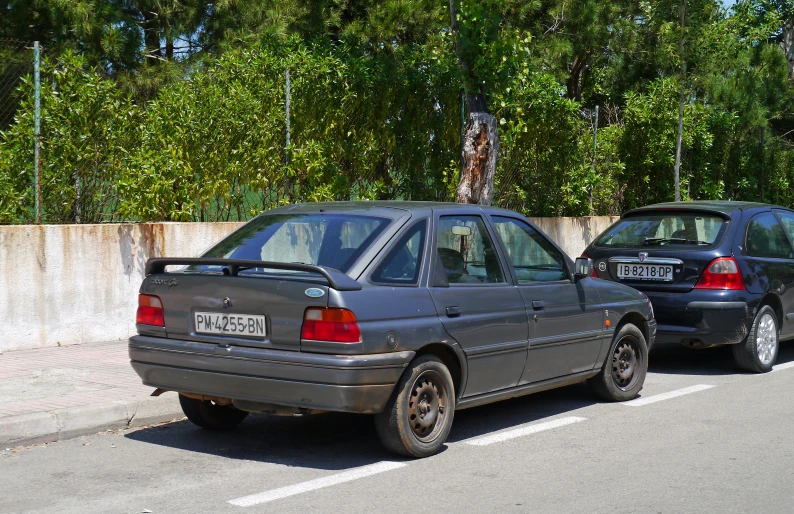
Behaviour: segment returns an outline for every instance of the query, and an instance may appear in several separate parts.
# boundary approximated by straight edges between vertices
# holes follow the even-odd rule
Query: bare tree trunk
[[[492,199],[494,178],[497,158],[500,148],[496,119],[491,115],[485,112],[471,112],[469,116],[468,123],[465,131],[463,147],[463,166],[455,200],[459,203],[489,205]]]
[[[788,63],[788,77],[790,81],[794,81],[794,19],[789,19],[784,22],[782,29],[783,31],[781,45]]]
[[[464,78],[465,92],[468,121],[463,135],[462,154],[462,168],[455,199],[459,203],[490,205],[493,193],[493,185],[497,160],[500,148],[497,123],[494,117],[488,112],[486,97],[481,85],[473,87],[476,81],[473,77],[470,66],[461,49],[460,33],[458,29],[457,15],[458,11],[457,4],[459,0],[449,0],[452,32],[455,36],[456,51],[461,71]]]
[[[686,16],[686,0],[682,0],[680,9],[681,17],[681,34],[679,44],[679,52],[682,63],[681,84],[681,89],[679,105],[678,122],[676,150],[674,170],[675,192],[675,201],[681,201],[680,190],[680,173],[681,153],[683,133],[683,123],[685,100],[686,60],[685,55],[684,36],[684,32]]]

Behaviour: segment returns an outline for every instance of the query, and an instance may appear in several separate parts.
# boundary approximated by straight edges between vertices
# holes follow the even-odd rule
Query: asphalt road
[[[250,417],[237,431],[223,434],[206,432],[183,422],[126,432],[105,434],[0,453],[0,512],[115,513],[216,512],[220,513],[397,512],[603,512],[616,513],[745,512],[794,513],[794,342],[783,344],[776,371],[765,375],[742,374],[733,369],[730,349],[690,350],[681,347],[661,348],[651,356],[651,369],[640,401],[633,404],[599,403],[583,384],[456,413],[452,433],[443,453],[417,462],[395,458],[380,448],[370,417],[330,414],[299,418]]]

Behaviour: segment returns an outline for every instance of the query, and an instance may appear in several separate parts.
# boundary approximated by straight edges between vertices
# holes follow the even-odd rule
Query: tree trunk
[[[486,112],[471,112],[469,116],[463,143],[463,166],[455,200],[459,203],[486,205],[491,205],[494,178],[497,158],[500,148],[496,119]]]
[[[788,63],[788,77],[790,81],[794,81],[794,19],[789,19],[785,21],[782,28],[783,30],[781,45]]]

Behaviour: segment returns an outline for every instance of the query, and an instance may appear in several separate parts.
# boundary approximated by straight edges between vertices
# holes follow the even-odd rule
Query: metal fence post
[[[286,71],[286,95],[285,102],[286,110],[285,108],[286,118],[286,136],[285,157],[286,165],[289,166],[290,158],[289,160],[290,144],[290,102],[291,92],[290,73],[288,68]],[[287,169],[286,187],[285,192],[288,197],[290,187],[289,172]]]
[[[38,225],[41,221],[40,210],[41,198],[40,175],[40,98],[41,94],[40,77],[40,46],[38,41],[34,41],[34,46],[34,166],[35,188],[35,220]]]
[[[596,105],[594,115],[593,147],[592,168],[595,177],[596,170],[597,142],[597,133],[599,121],[599,107],[600,106]],[[589,211],[591,216],[594,215],[593,204],[593,190],[594,186],[591,182],[590,188],[589,203]]]

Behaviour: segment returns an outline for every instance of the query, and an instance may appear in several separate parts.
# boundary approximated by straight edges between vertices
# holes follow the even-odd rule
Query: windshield
[[[610,228],[596,240],[595,246],[626,248],[653,247],[658,246],[667,247],[671,246],[692,248],[714,245],[717,241],[726,225],[725,221],[720,215],[695,212],[671,212],[669,213],[652,213],[635,215],[623,219]]]
[[[342,214],[273,214],[256,218],[206,252],[202,257],[252,260],[317,265],[346,272],[358,258],[390,223],[389,219],[369,216]],[[294,271],[287,271],[258,268],[245,273],[267,272],[272,273],[301,273]],[[217,271],[221,266],[198,266],[190,269]]]

